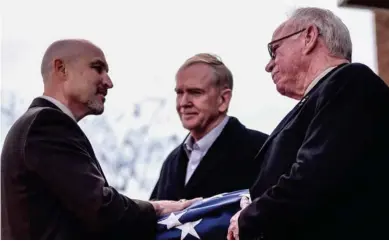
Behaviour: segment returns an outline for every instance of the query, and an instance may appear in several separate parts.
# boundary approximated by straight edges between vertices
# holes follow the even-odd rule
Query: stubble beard
[[[102,114],[104,111],[104,103],[100,103],[102,102],[98,100],[90,100],[87,105],[89,110],[89,114],[98,115]]]

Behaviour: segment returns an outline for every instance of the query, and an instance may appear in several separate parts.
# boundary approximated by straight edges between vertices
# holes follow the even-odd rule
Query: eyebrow
[[[108,64],[107,66],[106,62],[101,60],[102,59],[98,59],[93,61],[89,64],[92,66],[93,65],[99,65],[103,67],[106,71],[107,72],[109,71]]]
[[[201,88],[194,87],[190,87],[188,88],[176,88],[175,89],[174,88],[175,92],[181,91],[185,91],[190,92],[197,91],[204,92],[205,90]]]

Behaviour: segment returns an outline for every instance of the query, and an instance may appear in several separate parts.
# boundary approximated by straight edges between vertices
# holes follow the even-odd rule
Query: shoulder
[[[318,89],[317,93],[318,99],[318,104],[322,103],[326,103],[330,100],[337,97],[342,96],[347,99],[346,96],[350,96],[350,102],[353,98],[365,96],[366,97],[377,91],[377,90],[387,92],[389,90],[383,80],[372,70],[367,66],[363,64],[359,63],[352,63],[350,64],[346,64],[340,67],[335,69],[324,81],[322,85]]]
[[[46,122],[41,123],[43,119],[44,120],[49,121],[52,116],[60,115],[57,110],[47,107],[33,107],[35,108],[30,108],[21,116],[15,121],[10,130],[10,132],[16,131],[22,128],[23,132],[27,132],[33,127],[40,124],[44,125],[45,123]]]
[[[255,130],[251,129],[248,128],[239,121],[238,118],[234,117],[231,116],[228,124],[228,129],[230,129],[233,131],[228,131],[226,127],[226,132],[232,133],[230,134],[235,137],[240,138],[247,139],[255,141],[263,141],[267,139],[268,135],[260,131]]]
[[[252,138],[255,139],[262,141],[263,139],[263,141],[267,139],[268,138],[268,134],[266,134],[262,132],[255,130],[251,129],[247,129],[247,131]]]
[[[171,164],[172,163],[176,160],[177,160],[180,154],[183,150],[182,150],[183,148],[181,143],[180,145],[179,145],[173,150],[169,153],[165,160],[163,164],[163,168],[164,167]]]
[[[358,88],[362,85],[380,84],[384,84],[383,80],[371,69],[367,66],[363,64],[359,63],[349,63],[351,64],[346,64],[334,70],[330,75],[325,83],[324,87],[330,88],[331,87],[337,88],[345,86],[354,86]]]
[[[61,111],[53,108],[47,107],[33,107],[28,110],[21,118],[24,126],[28,125],[27,138],[34,136],[58,136],[65,137],[70,135],[74,135],[78,133],[82,135],[83,133],[77,123],[67,115]]]
[[[32,108],[26,113],[30,112],[29,111],[33,113],[34,119],[33,123],[35,126],[44,125],[47,127],[60,127],[58,126],[67,127],[78,127],[78,124],[72,119],[67,115],[61,111],[53,108],[45,107],[38,107],[36,108]]]

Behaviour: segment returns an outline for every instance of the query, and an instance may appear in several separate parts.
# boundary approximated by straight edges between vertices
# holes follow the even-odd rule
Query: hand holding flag
[[[246,207],[249,203],[249,193],[248,189],[220,194],[212,197],[194,201],[194,203],[183,210],[160,216],[157,226],[157,235],[156,239],[216,239],[218,240],[226,238],[228,228],[230,224],[231,217],[239,211],[241,207]]]

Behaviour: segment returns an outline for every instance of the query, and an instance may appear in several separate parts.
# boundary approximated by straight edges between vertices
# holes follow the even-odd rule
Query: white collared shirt
[[[320,81],[323,77],[335,68],[336,68],[336,66],[334,67],[330,67],[325,70],[321,73],[310,83],[305,91],[304,96]]]
[[[198,141],[194,143],[194,139],[190,136],[185,140],[184,144],[184,148],[188,156],[189,160],[186,173],[185,184],[187,184],[189,180],[198,166],[200,162],[214,142],[220,134],[224,128],[228,121],[229,117],[227,115],[218,125]]]
[[[56,106],[63,112],[66,114],[76,122],[77,122],[74,116],[71,111],[70,111],[68,107],[67,107],[59,101],[52,97],[43,95],[39,98],[42,98],[52,103]]]

